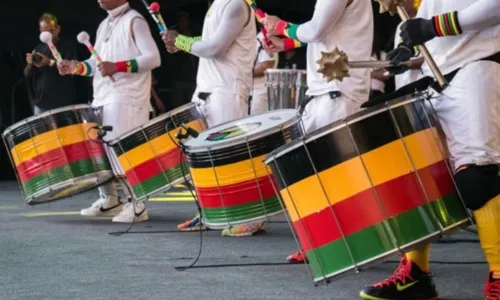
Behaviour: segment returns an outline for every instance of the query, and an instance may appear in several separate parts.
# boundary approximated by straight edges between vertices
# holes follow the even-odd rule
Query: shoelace
[[[500,281],[498,280],[496,281],[495,281],[488,283],[485,289],[486,300],[500,300]]]
[[[407,278],[412,279],[410,275],[409,276],[411,269],[411,264],[403,257],[400,262],[398,266],[391,276],[380,282],[375,284],[374,286],[379,287],[381,287],[399,282],[405,283]]]

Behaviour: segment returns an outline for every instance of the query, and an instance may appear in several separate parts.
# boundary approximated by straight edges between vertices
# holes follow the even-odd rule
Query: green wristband
[[[178,35],[175,40],[174,46],[179,49],[186,52],[191,53],[191,48],[194,43],[201,40],[201,37],[190,37],[182,35]]]

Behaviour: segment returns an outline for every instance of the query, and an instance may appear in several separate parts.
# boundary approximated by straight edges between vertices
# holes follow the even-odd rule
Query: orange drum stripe
[[[257,177],[258,178],[266,176],[271,173],[271,169],[264,164],[264,159],[266,155],[263,155],[258,157],[227,165],[210,168],[190,168],[193,183],[196,188],[215,188],[218,186],[226,186],[244,182],[245,181],[253,180]],[[216,173],[218,177],[214,177]]]
[[[371,187],[370,178],[374,186],[382,184],[394,179],[411,173],[414,165],[417,170],[423,169],[444,159],[441,153],[440,147],[435,141],[432,129],[427,129],[408,136],[404,138],[404,143],[400,140],[395,141],[362,155],[363,162],[359,156],[319,173],[323,188],[317,178],[315,174],[280,191],[286,206],[290,207],[289,212],[291,219],[295,221],[322,210],[331,204],[339,203]],[[309,199],[304,201],[292,203],[292,199]],[[405,150],[406,145],[409,155]],[[368,177],[365,165],[368,170]]]
[[[176,141],[175,136],[179,130],[179,127],[153,139],[147,143],[141,144],[131,150],[124,153],[118,157],[121,165],[125,172],[163,154],[175,149],[177,146],[175,145]],[[198,131],[204,130],[199,120],[195,120],[186,124],[187,127],[190,127]]]
[[[87,131],[92,127],[97,125],[97,123],[86,123],[84,124],[77,124],[68,126],[43,133],[14,146],[11,150],[11,154],[15,165],[17,166],[22,163],[27,161],[39,155],[41,155],[52,150],[76,143],[79,143],[88,140]],[[90,134],[95,136],[94,130],[90,130]]]

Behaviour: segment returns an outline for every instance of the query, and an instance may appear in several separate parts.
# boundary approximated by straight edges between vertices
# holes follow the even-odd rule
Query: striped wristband
[[[90,64],[89,64],[86,62],[78,62],[75,67],[72,73],[74,74],[72,75],[76,75],[88,77],[91,75],[92,71]]]
[[[285,51],[302,47],[306,45],[306,43],[303,43],[297,40],[291,39],[293,38],[285,38],[284,41],[284,49]]]
[[[432,19],[435,31],[437,35],[441,37],[448,36],[458,35],[462,34],[462,30],[458,18],[458,14],[457,10],[452,12],[443,14],[435,16]]]
[[[128,73],[137,73],[138,71],[138,64],[136,59],[132,59],[132,60],[117,62],[115,63],[117,68],[118,73],[119,72]]]
[[[282,35],[291,38],[298,41],[297,32],[299,25],[291,23],[284,21],[280,21],[276,27],[276,32],[278,35]]]
[[[178,35],[175,40],[174,46],[179,49],[188,53],[191,53],[191,48],[194,43],[201,40],[201,37],[190,37],[182,35]]]

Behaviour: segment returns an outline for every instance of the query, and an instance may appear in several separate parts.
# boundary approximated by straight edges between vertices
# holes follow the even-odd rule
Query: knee
[[[455,181],[466,207],[472,210],[476,210],[482,207],[491,199],[500,194],[500,183],[499,166],[495,165],[486,165],[482,166],[471,166],[459,172],[455,175]]]

